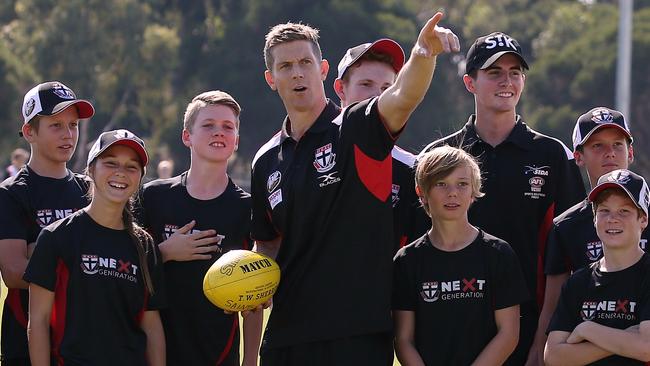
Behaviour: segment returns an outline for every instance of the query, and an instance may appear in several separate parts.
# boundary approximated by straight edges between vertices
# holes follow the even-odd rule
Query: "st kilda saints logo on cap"
[[[518,46],[515,40],[509,36],[504,34],[498,34],[498,35],[487,37],[485,40],[486,45],[485,48],[488,49],[492,49],[498,46],[501,47],[505,47],[513,49],[514,51],[518,51]]]
[[[607,179],[612,182],[616,182],[624,185],[625,184],[629,182],[630,180],[629,172],[624,170],[620,170],[615,173],[610,175]]]
[[[68,88],[61,84],[58,83],[53,86],[52,91],[55,95],[62,99],[67,99],[71,100],[76,98],[75,94]]]
[[[23,111],[25,116],[30,116],[34,110],[34,109],[36,102],[34,98],[30,98],[27,102],[24,107],[24,111]]]
[[[591,120],[596,123],[598,124],[607,123],[613,123],[614,119],[614,117],[610,112],[608,109],[602,108],[598,108],[592,112],[592,116]]]

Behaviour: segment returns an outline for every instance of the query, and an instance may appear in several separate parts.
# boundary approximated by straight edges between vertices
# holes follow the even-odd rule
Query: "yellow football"
[[[235,312],[253,309],[271,298],[277,289],[280,279],[280,269],[278,265],[272,258],[259,253],[246,250],[231,250],[223,255],[208,269],[203,281],[203,290],[206,297],[215,305],[222,309]]]

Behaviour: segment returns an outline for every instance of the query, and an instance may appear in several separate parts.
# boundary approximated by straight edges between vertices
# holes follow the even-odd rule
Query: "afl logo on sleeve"
[[[395,208],[398,203],[400,199],[399,194],[400,189],[400,185],[392,184],[391,195],[392,207]]]
[[[280,172],[281,171],[277,171],[277,170],[270,174],[267,180],[267,190],[269,194],[268,199],[271,209],[274,209],[278,204],[282,202],[283,198],[282,197],[282,189],[277,189],[280,185],[282,176]]]
[[[329,171],[334,167],[336,163],[335,159],[336,155],[332,150],[332,144],[328,143],[327,145],[320,147],[315,150],[315,159],[313,164],[316,169],[318,173],[325,173]]]
[[[274,172],[268,177],[267,182],[267,189],[269,193],[271,193],[280,185],[281,179],[281,173],[277,170]]]

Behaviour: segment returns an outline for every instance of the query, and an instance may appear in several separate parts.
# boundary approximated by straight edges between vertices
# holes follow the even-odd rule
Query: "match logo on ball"
[[[280,268],[274,260],[260,253],[244,250],[231,250],[220,257],[210,268],[205,275],[203,283],[203,290],[208,300],[220,308],[230,311],[244,311],[254,309],[270,300],[278,288],[280,280]]]

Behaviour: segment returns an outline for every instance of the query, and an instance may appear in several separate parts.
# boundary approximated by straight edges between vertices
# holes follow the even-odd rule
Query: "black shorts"
[[[356,366],[361,365],[384,366],[392,366],[394,357],[393,342],[393,337],[391,333],[378,333],[317,342],[308,343],[273,349],[262,349],[260,366],[290,366],[294,365],[327,366]]]

